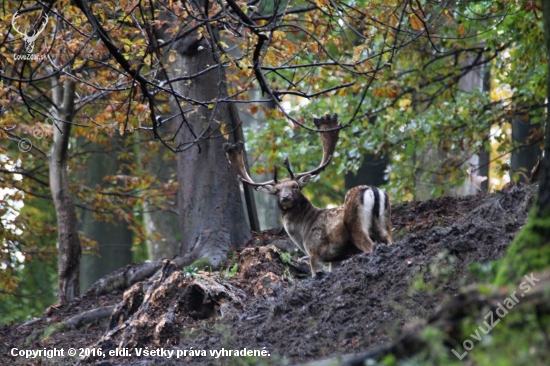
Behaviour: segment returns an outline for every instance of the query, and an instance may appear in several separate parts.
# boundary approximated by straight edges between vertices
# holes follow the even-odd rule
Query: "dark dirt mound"
[[[453,224],[422,231],[413,223],[411,227],[416,232],[391,245],[380,245],[372,252],[355,256],[321,280],[313,279],[305,280],[277,298],[251,304],[239,318],[223,321],[231,335],[232,346],[268,347],[271,352],[291,358],[295,362],[321,358],[334,354],[358,352],[381,345],[396,336],[405,324],[428,316],[445,297],[456,295],[458,287],[474,281],[467,268],[472,262],[485,262],[503,256],[516,231],[524,224],[532,199],[532,191],[517,189],[510,192],[456,199],[447,197],[412,205],[418,209],[414,220],[424,226],[426,218],[442,220],[432,212],[445,212],[444,221]],[[189,346],[209,345],[223,347],[221,337],[210,334],[199,337],[193,342],[185,342]],[[433,286],[429,291],[412,291],[411,286],[419,277]]]
[[[456,198],[446,197],[419,203],[409,203],[393,208],[394,237],[399,240],[391,245],[378,245],[373,252],[358,255],[344,262],[342,266],[320,278],[309,278],[307,264],[284,257],[275,247],[244,248],[238,255],[238,273],[199,273],[195,279],[174,268],[154,280],[137,284],[124,296],[138,303],[132,311],[127,311],[129,300],[119,304],[112,318],[94,322],[78,329],[68,329],[45,338],[43,333],[31,338],[33,332],[84,310],[116,303],[122,301],[122,294],[98,298],[83,298],[34,324],[22,327],[5,325],[0,327],[0,351],[5,354],[12,348],[92,347],[111,340],[111,346],[127,347],[162,347],[181,350],[248,349],[267,349],[272,357],[261,358],[265,363],[280,364],[280,356],[290,363],[321,359],[332,355],[360,352],[375,348],[396,338],[406,324],[427,318],[446,296],[456,296],[459,287],[476,280],[467,267],[474,262],[485,262],[502,257],[516,232],[525,222],[535,187],[526,187],[493,194]],[[157,357],[109,358],[111,364],[174,364],[179,361]],[[230,358],[186,357],[186,362],[197,364],[232,364],[244,361]],[[45,359],[35,364],[73,364],[74,358]],[[30,364],[20,359],[10,358],[8,363]],[[139,338],[135,337],[135,329],[143,330]],[[100,360],[90,358],[88,363],[95,364]],[[129,295],[131,291],[140,295],[135,298]]]

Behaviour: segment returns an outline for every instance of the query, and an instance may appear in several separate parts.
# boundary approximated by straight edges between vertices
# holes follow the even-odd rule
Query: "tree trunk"
[[[344,177],[345,183],[345,188],[348,189],[361,185],[367,185],[379,187],[388,183],[388,181],[385,176],[385,172],[389,162],[388,156],[379,156],[375,154],[366,154],[358,170],[354,173],[350,172],[346,173]],[[376,117],[372,117],[368,120],[371,125],[375,125],[376,121]]]
[[[182,255],[193,251],[197,258],[208,257],[213,267],[217,266],[224,260],[230,247],[238,247],[250,238],[250,230],[246,222],[237,175],[229,164],[222,146],[226,141],[222,136],[234,143],[232,128],[240,125],[237,114],[230,111],[230,106],[226,103],[215,104],[215,100],[227,97],[227,89],[224,68],[218,67],[190,80],[177,82],[175,88],[178,93],[199,102],[212,103],[208,106],[186,103],[182,109],[193,108],[193,111],[182,116],[177,101],[171,99],[171,112],[179,117],[181,128],[177,135],[178,145],[183,148],[196,141],[198,136],[203,137],[185,151],[178,153],[178,205],[182,235]],[[204,71],[209,66],[217,64],[210,41],[195,32],[182,40],[174,43],[173,49],[177,50],[176,60],[170,64],[170,78],[184,75],[191,76]]]
[[[87,238],[94,240],[98,243],[98,247],[83,255],[80,276],[80,290],[84,292],[101,277],[117,269],[132,263],[132,253],[133,235],[126,222],[115,217],[112,222],[100,221],[93,217],[93,212],[88,210],[80,210],[81,216],[81,229]],[[84,146],[84,150],[89,151],[91,155],[86,162],[86,171],[83,173],[87,184],[92,190],[96,186],[105,186],[104,176],[117,174],[120,163],[117,156],[111,154],[118,154],[114,146],[118,143],[114,137],[111,141],[111,152],[103,151],[101,147],[91,143]]]
[[[72,300],[79,294],[79,284],[78,280],[81,252],[81,246],[77,229],[77,218],[74,204],[69,189],[67,170],[67,163],[68,147],[71,128],[71,123],[74,113],[75,82],[68,77],[61,85],[58,78],[53,78],[53,102],[56,108],[52,113],[57,126],[54,130],[53,143],[51,154],[49,158],[50,174],[50,186],[56,211],[59,243],[58,274],[58,289],[57,298],[60,303]]]
[[[381,186],[388,183],[385,177],[385,171],[388,164],[388,160],[387,156],[380,157],[373,154],[367,154],[364,159],[359,169],[354,173],[350,172],[345,174],[345,187],[348,189],[360,185]]]
[[[550,267],[550,142],[550,105],[547,105],[544,156],[541,162],[539,190],[537,199],[526,224],[518,234],[508,250],[505,258],[500,262],[495,282],[500,285],[512,282],[517,278],[533,271],[538,271]],[[548,70],[550,70],[550,2],[542,1],[543,8],[544,30],[547,58]],[[550,74],[547,70],[547,99],[550,99]]]
[[[540,177],[539,192],[537,201],[538,211],[537,215],[540,217],[546,217],[550,219],[550,105],[547,104],[546,119],[545,141],[544,148],[544,158],[541,163],[542,163]],[[546,99],[550,101],[550,3],[547,1],[543,1],[544,34],[545,38],[547,57],[547,95]],[[550,233],[548,230],[545,235],[550,239]]]
[[[255,191],[250,185],[241,183],[242,193],[242,197],[245,201],[247,218],[249,223],[250,230],[257,232],[261,230],[256,202],[257,202]],[[235,104],[229,105],[229,112],[231,113],[231,117],[234,141],[245,141],[242,125],[239,112]],[[244,161],[248,171],[249,165],[246,150],[243,154]]]
[[[537,164],[541,153],[538,142],[532,140],[533,132],[540,128],[540,124],[531,124],[529,114],[525,113],[514,115],[512,123],[512,141],[515,146],[519,146],[513,150],[511,156],[511,161],[510,180],[526,183],[531,181],[531,171]]]

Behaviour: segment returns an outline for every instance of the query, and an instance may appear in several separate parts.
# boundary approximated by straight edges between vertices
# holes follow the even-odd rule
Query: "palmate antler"
[[[236,144],[226,143],[223,146],[230,163],[237,172],[240,180],[252,186],[257,187],[273,184],[274,180],[262,183],[255,183],[252,179],[248,174],[244,162],[243,154],[244,148],[244,144],[242,141],[238,141]]]
[[[335,113],[333,116],[326,115],[326,116],[318,119],[314,119],[314,123],[318,129],[325,132],[320,132],[320,136],[323,149],[323,157],[319,166],[313,170],[301,173],[295,173],[292,171],[288,157],[285,159],[284,164],[290,175],[291,179],[299,179],[307,175],[316,176],[322,172],[330,162],[333,154],[339,137],[339,133],[341,125],[338,121],[338,117]],[[235,144],[227,143],[223,145],[230,163],[237,172],[241,181],[255,187],[259,187],[268,185],[277,184],[277,166],[274,167],[274,179],[266,182],[258,183],[254,182],[247,172],[243,158],[244,144],[240,141]]]
[[[316,176],[322,172],[330,162],[334,153],[336,145],[338,141],[341,124],[339,123],[336,112],[333,116],[327,115],[324,117],[314,119],[314,123],[320,131],[327,131],[325,132],[320,132],[320,136],[323,150],[323,157],[319,166],[311,171],[293,174],[290,168],[290,163],[288,158],[285,159],[285,166],[291,175],[294,175],[293,179],[298,179],[306,175]]]

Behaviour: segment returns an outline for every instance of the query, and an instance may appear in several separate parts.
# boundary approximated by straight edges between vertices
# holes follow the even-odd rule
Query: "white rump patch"
[[[369,188],[364,191],[362,199],[363,199],[362,212],[360,216],[360,220],[361,224],[367,235],[369,235],[370,228],[372,223],[372,219],[374,203],[374,194],[372,190],[377,188]]]

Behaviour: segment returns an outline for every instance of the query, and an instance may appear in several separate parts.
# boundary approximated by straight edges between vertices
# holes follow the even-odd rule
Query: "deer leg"
[[[314,276],[319,272],[323,272],[323,262],[320,257],[316,254],[311,253],[310,256],[310,264],[312,276]]]
[[[392,244],[392,238],[391,234],[389,234],[385,229],[380,235],[381,243],[388,244],[386,245]]]
[[[352,242],[354,243],[357,248],[364,252],[368,252],[372,251],[374,244],[369,235],[365,233],[362,229],[356,228],[356,230],[351,231],[350,234]]]
[[[369,235],[369,231],[372,226],[378,224],[378,210],[374,209],[375,203],[378,202],[378,208],[380,199],[377,188],[365,186],[359,186],[351,189],[346,195],[344,205],[344,219],[345,227],[350,236],[352,242],[358,249],[364,252],[368,252],[372,251],[374,244]]]

